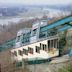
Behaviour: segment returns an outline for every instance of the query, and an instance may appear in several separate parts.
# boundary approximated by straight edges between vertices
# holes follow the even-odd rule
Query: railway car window
[[[44,49],[44,43],[43,45],[43,51]]]
[[[47,45],[45,44],[41,44],[40,42],[40,49],[45,50],[47,49]]]
[[[23,51],[19,50],[18,51],[19,55],[23,56],[21,55],[23,55]]]
[[[36,46],[36,52],[39,53],[40,53],[40,47]]]
[[[28,55],[28,50],[24,49],[23,48],[23,53],[26,55]]]
[[[15,51],[14,50],[14,55],[17,56],[17,52]]]
[[[33,48],[28,47],[28,52],[32,54],[33,54]]]
[[[47,45],[45,43],[45,49],[43,50],[47,50]]]
[[[46,50],[47,47],[46,44],[42,44],[43,46],[43,50]]]
[[[50,40],[48,40],[48,50],[50,50]]]

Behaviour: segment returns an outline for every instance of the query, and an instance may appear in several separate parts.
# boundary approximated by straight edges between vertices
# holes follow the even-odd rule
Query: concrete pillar
[[[48,39],[47,41],[47,53],[48,51]]]
[[[57,39],[57,48],[59,48],[59,39]]]
[[[50,41],[50,50],[51,48],[51,39]]]

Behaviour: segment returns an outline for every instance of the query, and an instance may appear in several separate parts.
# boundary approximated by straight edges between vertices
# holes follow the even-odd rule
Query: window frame
[[[35,51],[36,53],[40,53],[40,47],[36,46],[35,47]]]
[[[24,49],[23,50],[23,54],[28,55],[28,50]]]
[[[23,51],[19,50],[18,49],[18,54],[21,56],[23,56]]]
[[[28,53],[33,54],[33,48],[29,47],[28,48]]]
[[[14,51],[13,55],[14,53],[14,56],[17,56],[17,51]]]

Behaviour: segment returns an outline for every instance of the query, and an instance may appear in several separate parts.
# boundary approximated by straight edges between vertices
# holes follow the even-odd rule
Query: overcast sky
[[[12,4],[10,3],[15,4],[22,4],[33,5],[37,4],[35,5],[41,5],[39,4],[47,5],[45,4],[50,5],[54,5],[59,4],[57,5],[62,4],[63,5],[72,4],[72,0],[0,0],[0,4],[5,4],[9,3]]]

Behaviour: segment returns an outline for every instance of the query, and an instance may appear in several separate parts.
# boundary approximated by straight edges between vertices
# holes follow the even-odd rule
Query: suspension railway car
[[[72,23],[72,16],[67,16],[69,17],[66,17],[56,21],[56,22],[53,23],[48,25],[48,21],[47,19],[43,19],[35,22],[32,24],[32,28],[25,28],[21,30],[18,31],[15,44],[15,48],[11,50],[12,59],[16,61],[20,61],[24,60],[31,61],[37,60],[39,61],[44,60],[48,61],[48,59],[52,59],[54,57],[59,56],[59,41],[58,32],[63,31],[67,29],[72,28],[71,21]]]

